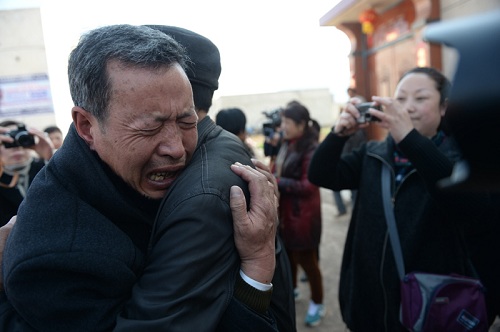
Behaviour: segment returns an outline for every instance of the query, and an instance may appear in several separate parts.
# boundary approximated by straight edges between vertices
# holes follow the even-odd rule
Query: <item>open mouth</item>
[[[174,178],[177,174],[179,172],[160,172],[156,173],[153,173],[148,176],[149,179],[153,181],[163,181],[170,178]]]

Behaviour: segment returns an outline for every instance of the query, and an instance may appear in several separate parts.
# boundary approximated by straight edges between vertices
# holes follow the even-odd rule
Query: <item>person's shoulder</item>
[[[241,162],[243,164],[247,164],[252,165],[250,158],[252,157],[244,144],[238,137],[231,133],[224,130],[222,130],[215,135],[209,138],[205,143],[205,148],[208,160],[219,160],[219,161],[231,164],[237,161]]]
[[[233,135],[223,130],[214,136],[211,136],[203,141],[198,147],[188,165],[177,179],[169,190],[167,197],[169,204],[174,206],[179,204],[199,195],[210,194],[224,200],[229,199],[230,187],[235,184],[246,190],[247,183],[243,180],[231,170],[230,166],[236,162],[248,165],[252,165],[251,158],[241,141],[236,140]]]

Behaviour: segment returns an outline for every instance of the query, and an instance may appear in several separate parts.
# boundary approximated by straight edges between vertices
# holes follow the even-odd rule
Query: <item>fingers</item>
[[[247,211],[246,201],[242,190],[236,186],[231,187],[230,195],[230,205],[233,217],[234,237],[235,244],[241,259],[241,270],[249,277],[257,281],[264,283],[269,283],[274,273],[275,263],[275,252],[274,241],[277,229],[277,211],[273,186],[270,183],[265,173],[269,173],[267,168],[264,164],[261,171],[248,166],[238,163],[231,165],[231,169],[245,180],[249,182],[249,188],[251,197],[250,202],[250,209]],[[258,161],[256,167],[260,167]]]
[[[11,219],[7,224],[1,227],[0,228],[0,290],[3,290],[3,275],[1,267],[2,267],[3,255],[7,239],[14,225],[16,220],[16,216],[15,216],[11,218]]]
[[[355,133],[359,129],[367,127],[370,123],[363,123],[361,124],[356,121],[361,116],[358,110],[354,105],[359,103],[356,97],[351,100],[356,102],[354,103],[348,103],[345,108],[345,110],[341,113],[337,122],[334,128],[334,133],[340,136],[349,136]]]
[[[244,221],[249,218],[247,218],[247,210],[246,201],[245,197],[241,188],[237,186],[232,186],[230,190],[230,206],[235,223],[238,222]],[[235,231],[239,228],[235,227]]]
[[[250,192],[255,191],[256,196],[262,196],[263,194],[267,194],[273,191],[276,183],[276,180],[269,170],[268,166],[259,161],[255,159],[257,169],[247,165],[242,165],[241,163],[237,162],[232,165],[231,166],[232,171],[249,183]],[[261,192],[257,191],[259,190],[264,190]],[[271,188],[271,190],[267,189]]]
[[[276,178],[271,172],[268,166],[262,162],[256,159],[252,159],[252,161],[258,171],[265,175],[270,185],[273,186],[275,193],[276,198],[280,197],[279,196],[279,193],[278,186]]]
[[[11,128],[5,127],[0,127],[0,145],[4,143],[4,142],[9,143],[13,143],[14,141],[14,139],[10,136],[5,134],[7,134],[10,130],[11,132]]]
[[[232,171],[248,182],[248,186],[251,198],[248,214],[250,219],[254,218],[260,218],[263,216],[268,216],[271,214],[277,217],[277,188],[275,180],[271,173],[263,170],[258,170],[246,165],[243,165],[237,162],[231,166]],[[268,169],[266,166],[257,162],[258,165],[262,165],[264,169]]]
[[[386,107],[388,107],[393,103],[394,99],[389,97],[373,96],[372,95],[372,100],[381,105],[383,105]]]
[[[351,98],[350,98],[349,102],[352,104],[358,104],[364,102],[358,97],[353,97]]]
[[[259,177],[263,179],[265,176],[257,170],[248,165],[244,165],[238,162],[236,162],[230,166],[232,171],[241,177],[247,182],[255,178],[259,178]]]
[[[32,147],[44,160],[48,160],[52,157],[54,148],[52,141],[46,136],[44,132],[39,130],[35,128],[29,128],[27,129],[29,133],[37,137],[37,142],[34,147]]]
[[[269,169],[268,165],[264,164],[263,162],[257,159],[253,158],[251,160],[255,167],[264,171],[271,173],[270,169]]]
[[[380,115],[381,120],[385,118],[390,121],[392,117],[396,116],[400,113],[405,112],[401,105],[398,101],[394,99],[389,97],[385,97],[373,96],[372,100],[383,107],[383,113],[377,111],[371,108],[370,113]]]
[[[38,129],[31,127],[27,128],[27,130],[30,134],[31,134],[40,138],[42,138],[46,139],[46,136],[44,132]]]
[[[409,113],[402,104],[393,98],[385,97],[373,96],[372,99],[379,104],[383,106],[384,111],[382,112],[372,109],[369,112],[380,119],[379,125],[384,128],[389,130],[396,143],[399,143],[414,127]]]
[[[16,216],[15,216],[11,218],[11,219],[7,224],[1,227],[0,228],[0,253],[3,252],[3,249],[5,246],[6,241],[11,230],[14,225],[16,220]],[[2,257],[0,255],[0,262]]]

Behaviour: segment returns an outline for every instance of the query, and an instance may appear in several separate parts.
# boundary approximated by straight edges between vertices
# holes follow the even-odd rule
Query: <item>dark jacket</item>
[[[460,157],[452,139],[446,139],[438,146],[414,130],[398,145],[416,169],[407,174],[398,188],[394,188],[393,154],[395,145],[390,135],[384,142],[369,142],[357,150],[340,158],[343,146],[347,138],[339,137],[332,133],[328,135],[318,148],[312,160],[309,171],[309,179],[317,185],[335,190],[359,189],[345,244],[340,278],[339,298],[343,319],[351,331],[405,331],[399,322],[399,281],[389,241],[381,194],[380,176],[382,167],[391,167],[395,215],[405,261],[405,270],[447,274],[452,272],[465,275],[474,275],[463,240],[462,228],[465,223],[478,221],[473,200],[460,194],[446,193],[436,187],[437,180],[450,176],[454,162]]]
[[[18,208],[24,198],[17,187],[8,188],[4,186],[0,186],[0,227],[4,225],[15,215],[17,215]],[[40,159],[34,159],[31,163],[30,169],[28,173],[28,185],[31,185],[32,180],[35,176],[45,164],[45,161]],[[0,180],[4,185],[8,185],[13,178],[4,173],[0,179]]]
[[[230,170],[230,165],[237,161],[243,164],[252,164],[248,153],[239,139],[215,124],[208,116],[198,123],[199,136],[197,149],[189,165],[175,181],[161,205],[155,225],[149,255],[149,262],[141,278],[134,288],[133,295],[134,301],[130,304],[118,322],[118,330],[143,331],[165,330],[172,331],[207,331],[222,330],[218,325],[221,318],[233,296],[235,277],[239,276],[240,260],[233,239],[233,222],[229,202],[230,186],[235,185],[240,186],[248,197],[248,186],[242,179]],[[271,309],[281,331],[295,331],[295,315],[291,280],[273,280],[274,288]],[[248,323],[256,331],[270,328],[250,318]],[[287,266],[280,266],[280,257],[278,256],[275,276],[278,277]],[[282,251],[279,255],[286,258],[286,254]],[[146,317],[149,321],[139,321]],[[291,278],[289,271],[285,276]]]
[[[280,201],[279,205],[280,219],[280,229],[286,248],[292,250],[306,250],[318,248],[320,242],[322,222],[321,215],[321,203],[319,187],[311,183],[308,179],[307,175],[310,161],[316,147],[317,143],[312,143],[303,151],[297,151],[295,143],[286,142],[282,144],[281,149],[286,149],[286,155],[283,162],[280,175],[278,179],[278,185],[280,193]]]
[[[152,207],[137,194],[118,181],[78,135],[72,124],[63,145],[44,168],[39,172],[19,210],[17,222],[8,239],[3,262],[4,280],[8,300],[27,324],[40,331],[103,331],[111,329],[136,280],[140,275],[145,264],[145,252],[157,207]],[[13,331],[13,326],[5,327],[6,320],[2,315],[0,330]],[[0,314],[15,313],[6,311],[9,303],[2,301]],[[127,233],[134,234],[134,239],[130,238]]]
[[[8,240],[4,258],[4,280],[7,292],[0,297],[0,331],[18,330],[29,331],[33,328],[40,331],[107,331],[113,329],[116,318],[131,295],[131,289],[147,263],[145,258],[154,218],[159,206],[159,202],[146,199],[131,189],[109,170],[78,135],[72,124],[63,145],[33,182],[28,195],[21,206],[16,224]],[[269,320],[256,315],[253,311],[234,299],[226,300],[236,315],[225,315],[224,319],[240,321],[237,317],[256,319],[262,319],[264,326],[269,326]],[[196,275],[198,266],[193,266],[188,270],[175,269],[176,262],[170,261],[164,268],[173,274],[160,282],[178,285],[176,278],[181,279],[191,271]],[[200,315],[204,317],[205,311],[214,312],[204,307],[193,308],[192,316]],[[186,289],[177,289],[177,297],[181,297]],[[253,330],[247,323],[242,329]],[[174,312],[183,308],[173,308]],[[205,276],[197,274],[200,279]]]

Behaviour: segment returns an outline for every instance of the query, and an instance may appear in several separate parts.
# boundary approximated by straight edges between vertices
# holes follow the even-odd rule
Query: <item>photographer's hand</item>
[[[377,122],[378,125],[388,130],[395,141],[397,143],[401,142],[410,131],[414,129],[414,126],[411,120],[410,113],[404,109],[402,105],[395,99],[387,97],[372,96],[372,100],[383,106],[384,110],[383,112],[374,109],[370,109],[370,113],[380,119],[380,122]]]
[[[3,286],[3,274],[2,267],[3,255],[8,236],[9,236],[10,232],[16,221],[17,216],[13,216],[7,224],[1,227],[0,228],[0,291],[3,291],[4,287]]]
[[[4,143],[13,143],[14,141],[14,139],[10,136],[5,134],[11,131],[13,129],[6,127],[0,127],[0,145]]]
[[[347,103],[345,109],[340,115],[332,131],[337,135],[342,137],[349,136],[353,134],[360,129],[367,127],[370,123],[363,123],[361,124],[357,122],[357,118],[359,118],[360,114],[355,105],[361,102],[358,98],[352,98],[350,102]]]
[[[51,141],[44,132],[34,128],[28,128],[27,131],[36,137],[35,140],[36,144],[30,148],[34,150],[40,157],[47,161],[53,156],[54,147]]]

